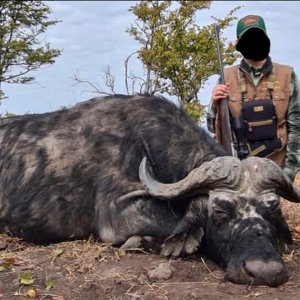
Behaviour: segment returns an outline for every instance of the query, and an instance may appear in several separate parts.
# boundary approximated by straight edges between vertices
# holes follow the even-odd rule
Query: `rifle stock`
[[[231,127],[228,106],[228,99],[226,98],[219,101],[219,106],[218,104],[217,110],[220,122],[221,123],[219,127],[220,129],[220,133],[218,139],[219,143],[222,144],[227,151],[231,156],[236,156],[236,151],[235,153],[234,147]],[[220,48],[219,37],[220,26],[217,24],[215,24],[215,28],[216,42],[218,55],[219,69],[221,82],[219,83],[225,84],[224,72],[223,67],[222,57]]]
[[[217,107],[220,123],[221,123],[220,130],[219,142],[223,145],[227,152],[232,156],[236,156],[235,154],[231,129],[229,115],[228,108],[227,99],[224,99],[220,101],[219,102],[218,109]]]

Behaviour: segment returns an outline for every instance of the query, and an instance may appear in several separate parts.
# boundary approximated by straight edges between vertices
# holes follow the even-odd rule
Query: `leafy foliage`
[[[217,57],[216,43],[213,23],[202,27],[196,23],[196,13],[204,9],[210,9],[211,1],[156,1],[141,1],[129,9],[136,17],[136,23],[127,30],[130,35],[142,45],[141,49],[138,52],[138,57],[146,67],[148,82],[145,86],[144,92],[149,93],[161,92],[177,97],[180,102],[196,120],[199,120],[204,111],[204,106],[200,104],[199,91],[203,86],[210,76],[219,72],[219,67]],[[234,53],[234,44],[221,37],[221,44],[223,55],[224,64],[231,64],[235,62],[237,57]],[[219,23],[221,30],[230,25],[231,21],[235,19],[233,15],[239,7],[230,11],[224,19],[214,19],[214,21]]]
[[[49,26],[54,25],[60,21],[54,20],[49,20],[48,16],[51,12],[49,7],[40,1],[24,1],[2,0],[0,3],[0,88],[2,82],[11,83],[29,83],[33,81],[35,77],[27,75],[29,72],[37,69],[44,65],[53,64],[55,60],[61,53],[59,49],[51,49],[49,43],[44,43],[43,39],[43,35]],[[4,93],[0,90],[0,99],[4,97]]]

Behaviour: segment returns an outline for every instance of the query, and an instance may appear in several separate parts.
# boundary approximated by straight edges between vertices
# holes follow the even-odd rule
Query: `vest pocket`
[[[277,91],[275,92],[274,90],[273,97],[273,104],[274,104],[277,115],[278,121],[279,123],[285,120],[289,102],[287,99],[289,99],[289,95],[286,96],[285,93]]]
[[[247,140],[250,141],[257,141],[273,139],[276,135],[276,128],[277,130],[276,121],[276,117],[271,118],[273,119],[259,121],[255,121],[251,122],[245,121],[246,127],[247,133],[246,131]]]
[[[244,120],[245,128],[245,132],[246,138],[249,142],[260,141],[264,141],[273,139],[277,137],[277,119],[274,106],[271,100],[255,100],[251,101],[245,102],[244,101],[242,109],[242,115]]]
[[[282,148],[282,141],[279,139],[274,139],[269,141],[259,142],[247,143],[247,144],[249,151],[249,156],[267,157],[281,150]]]
[[[273,101],[281,101],[285,100],[285,94],[282,92],[274,92],[273,95]]]

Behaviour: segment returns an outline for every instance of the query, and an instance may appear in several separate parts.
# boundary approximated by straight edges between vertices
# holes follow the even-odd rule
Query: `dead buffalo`
[[[280,246],[292,241],[290,233],[279,206],[279,196],[299,203],[299,192],[293,188],[289,180],[275,164],[266,159],[250,158],[243,161],[227,156],[225,151],[202,129],[193,122],[182,109],[163,98],[143,95],[131,96],[116,95],[83,102],[71,108],[49,113],[11,117],[0,120],[0,231],[7,231],[28,241],[39,243],[47,243],[86,238],[92,233],[100,240],[126,246],[138,245],[153,238],[162,240],[161,253],[167,256],[177,256],[201,251],[226,269],[226,278],[235,282],[276,286],[289,279],[280,254]]]

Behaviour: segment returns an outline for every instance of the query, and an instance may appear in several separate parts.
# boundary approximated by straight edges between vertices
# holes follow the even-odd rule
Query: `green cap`
[[[248,15],[238,21],[237,28],[237,38],[240,39],[245,32],[252,28],[258,28],[265,32],[266,34],[266,28],[264,20],[262,17],[255,15]]]

